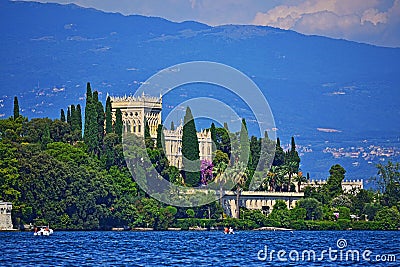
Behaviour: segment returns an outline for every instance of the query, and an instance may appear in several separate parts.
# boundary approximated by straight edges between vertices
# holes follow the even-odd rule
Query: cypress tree
[[[62,109],[61,110],[61,114],[60,119],[63,123],[64,122],[66,121],[65,114],[64,110]]]
[[[157,129],[157,133],[156,146],[158,149],[163,150],[163,147],[165,147],[165,143],[164,143],[165,141],[163,137],[163,125],[161,124],[159,124]]]
[[[146,148],[154,148],[154,142],[151,136],[150,131],[150,130],[146,117],[144,119],[144,136]]]
[[[291,137],[291,153],[292,153],[296,151],[296,147],[294,137]]]
[[[78,122],[80,133],[81,135],[82,133],[82,113],[81,106],[79,103],[76,108],[77,118],[78,118]]]
[[[200,164],[199,160],[200,158],[199,154],[200,154],[198,141],[197,134],[193,117],[191,110],[188,106],[184,118],[184,122],[182,138],[182,150],[184,171],[185,179],[185,183],[189,186],[197,186],[200,182]]]
[[[290,151],[288,151],[287,161],[288,163],[291,162],[295,163],[296,169],[295,167],[295,172],[297,173],[299,168],[300,160],[300,158],[297,151],[296,150],[295,140],[294,137],[291,137],[291,146]]]
[[[227,122],[224,122],[224,124],[223,128],[226,129],[229,134],[229,130]]]
[[[97,123],[98,143],[98,144],[99,149],[102,145],[104,137],[104,123],[105,119],[104,108],[102,104],[98,99],[98,93],[96,90],[93,94],[93,104],[95,105],[96,109],[97,117],[96,119]]]
[[[50,131],[48,123],[47,125],[46,123],[44,131],[41,137],[41,144],[43,149],[46,148],[47,144],[48,144],[52,141],[50,135]]]
[[[67,122],[71,127],[71,116],[70,107],[68,107],[67,112]]]
[[[173,131],[175,130],[174,122],[172,121],[171,120],[170,130]]]
[[[98,133],[97,118],[97,114],[96,109],[97,103],[93,101],[93,95],[91,90],[90,83],[88,83],[87,86],[86,102],[85,111],[85,120],[84,137],[84,141],[87,146],[88,146],[88,150],[89,152],[96,153],[98,148]]]
[[[112,128],[112,109],[110,96],[108,96],[106,102],[106,126],[105,130],[107,134],[112,133],[113,129]]]
[[[13,117],[15,121],[20,115],[19,112],[19,104],[17,96],[15,96],[14,99],[14,104],[13,115],[15,117]]]
[[[217,142],[217,130],[215,128],[215,124],[213,123],[211,123],[210,132],[211,130],[211,139],[214,143],[215,145]]]
[[[284,164],[285,156],[285,155],[280,143],[280,139],[278,137],[277,139],[275,153],[275,155],[273,161],[273,166],[280,166]]]
[[[72,131],[73,131],[77,130],[78,125],[78,121],[77,121],[78,119],[76,115],[75,105],[71,105],[71,127]]]
[[[246,122],[244,118],[242,120],[240,135],[240,162],[243,162],[247,167],[247,164],[250,159],[250,146],[247,128]]]
[[[265,131],[264,134],[264,138],[266,141],[270,139],[269,138],[268,131]]]
[[[116,114],[115,131],[115,135],[116,133],[119,139],[119,142],[123,141],[122,140],[123,125],[122,118],[122,113],[120,109],[118,107],[116,110]]]
[[[85,113],[84,131],[84,140],[88,140],[87,133],[89,130],[89,126],[91,118],[89,116],[89,109],[91,108],[92,96],[91,86],[89,82],[87,84],[86,98]]]

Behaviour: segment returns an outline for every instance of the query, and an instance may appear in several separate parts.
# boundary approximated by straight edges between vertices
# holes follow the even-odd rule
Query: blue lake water
[[[307,231],[279,232],[239,231],[232,235],[225,235],[221,232],[212,231],[190,232],[185,231],[153,232],[60,232],[56,231],[51,237],[36,237],[30,232],[0,232],[0,266],[371,266],[400,266],[400,231],[388,232],[378,231]]]

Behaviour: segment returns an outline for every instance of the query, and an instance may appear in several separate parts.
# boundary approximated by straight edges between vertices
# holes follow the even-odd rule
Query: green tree
[[[144,119],[144,136],[146,148],[150,148],[150,149],[154,148],[154,142],[151,136],[150,131],[150,130],[147,119],[145,117]]]
[[[170,128],[171,131],[174,131],[175,130],[175,126],[173,121],[171,121]]]
[[[247,167],[248,165],[249,160],[251,160],[250,151],[250,145],[249,140],[247,127],[245,119],[243,117],[242,121],[240,134],[239,139],[240,137],[240,162],[244,163]]]
[[[106,102],[106,126],[105,130],[107,134],[108,134],[113,132],[112,117],[112,111],[111,100],[110,96],[108,96]]]
[[[382,204],[391,207],[391,206],[400,205],[400,163],[394,163],[390,161],[385,165],[379,164],[377,165],[378,171],[378,175],[375,177],[373,177],[373,181],[375,181],[379,188],[379,190],[383,193],[382,198]]]
[[[261,151],[261,146],[262,140],[254,136],[253,135],[250,139],[250,162],[249,166],[251,170],[255,171],[259,162]]]
[[[47,125],[46,123],[45,128],[43,134],[41,138],[41,143],[43,148],[45,148],[52,140],[50,136],[50,131],[48,123]]]
[[[366,203],[370,203],[372,202],[374,197],[374,193],[371,191],[363,189],[361,189],[357,194],[353,196],[354,195],[351,196],[352,200],[351,211],[359,215],[364,214],[365,214],[364,207]]]
[[[96,153],[98,150],[98,146],[99,142],[98,138],[97,111],[97,104],[98,103],[93,100],[93,95],[91,89],[90,83],[87,83],[86,103],[85,110],[85,118],[84,137],[84,141],[88,148],[88,151],[92,153]],[[72,110],[71,112],[71,117],[72,115]]]
[[[157,128],[157,132],[156,145],[157,149],[162,150],[165,146],[165,142],[164,138],[163,131],[164,128],[162,124],[159,124]]]
[[[99,146],[99,148],[102,144],[104,136],[104,131],[105,115],[104,108],[102,104],[99,100],[97,91],[93,92],[93,104],[95,105],[97,117],[96,120],[97,120],[97,124],[98,130],[97,128]]]
[[[216,142],[217,144],[216,128],[214,123],[212,123],[210,128],[211,138],[211,139],[213,143],[212,145],[213,151],[215,151],[217,147]]]
[[[280,166],[284,164],[285,156],[285,154],[282,148],[280,143],[280,139],[278,137],[277,139],[275,153],[275,155],[273,161],[273,166]]]
[[[197,133],[193,116],[190,108],[188,106],[184,117],[184,121],[182,139],[182,147],[183,165],[185,170],[184,172],[185,184],[189,186],[197,186],[200,182],[200,164],[199,160],[200,158],[200,154],[198,142]]]
[[[390,207],[385,207],[377,212],[374,220],[377,221],[381,222],[385,230],[397,230],[400,225],[400,214],[398,210],[394,205],[393,207],[389,208]]]
[[[322,204],[317,200],[313,198],[304,198],[306,199],[302,199],[297,202],[297,206],[300,208],[304,208],[306,211],[306,219],[309,220],[318,220],[322,217],[323,213],[322,208]]]
[[[123,125],[122,118],[122,113],[120,109],[118,107],[116,110],[116,120],[114,128],[115,132],[115,135],[116,133],[119,139],[119,142],[123,141],[122,140]]]
[[[82,126],[83,128],[82,123],[83,123],[82,118],[82,111],[81,106],[79,103],[76,107],[76,111],[77,123],[78,127],[76,128],[79,129],[80,136],[82,136]]]
[[[64,110],[62,109],[61,110],[60,120],[63,122],[65,122],[66,121],[65,114]]]
[[[13,117],[15,121],[18,117],[19,118],[20,115],[19,110],[19,104],[17,96],[15,96],[14,99],[14,104]]]
[[[17,152],[15,148],[10,144],[5,143],[0,141],[0,200],[6,201],[13,202],[14,210],[19,204],[19,198],[21,194],[17,189],[18,182],[19,176],[18,170],[19,166],[17,158],[15,154]]]
[[[72,131],[79,131],[79,117],[77,112],[75,108],[75,105],[71,105],[70,107],[71,113],[71,125]]]
[[[329,171],[330,175],[327,180],[326,184],[323,185],[319,191],[320,196],[323,204],[327,204],[334,198],[342,194],[343,194],[342,183],[343,179],[344,181],[346,171],[343,167],[338,164],[336,164],[331,167]]]
[[[67,116],[66,120],[69,125],[71,126],[71,122],[72,124],[71,119],[71,114],[70,107],[68,107],[67,112]]]
[[[227,154],[228,155],[228,159],[231,155],[231,142],[229,132],[224,128],[216,128],[215,132],[216,132],[215,142],[216,146],[216,150],[219,150]]]

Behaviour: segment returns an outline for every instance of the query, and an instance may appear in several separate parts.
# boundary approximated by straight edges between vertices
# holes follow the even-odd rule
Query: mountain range
[[[268,100],[275,118],[278,136],[285,142],[289,142],[291,136],[295,136],[300,147],[306,147],[301,168],[316,178],[325,178],[331,164],[338,162],[349,167],[348,178],[365,178],[375,174],[373,165],[384,160],[399,158],[400,116],[400,48],[387,48],[317,36],[307,36],[294,32],[269,27],[237,25],[228,25],[213,27],[192,21],[177,23],[160,18],[133,15],[127,16],[79,7],[73,4],[65,5],[0,0],[0,32],[1,36],[0,57],[0,117],[11,116],[13,96],[18,96],[22,115],[30,117],[59,117],[60,109],[72,104],[84,104],[85,84],[90,81],[94,89],[100,91],[100,99],[105,101],[106,95],[132,95],[141,84],[158,71],[172,65],[195,60],[219,62],[240,70],[254,81]],[[193,97],[213,95],[228,103],[230,98],[212,87],[191,85],[179,88],[164,98],[164,116],[177,104]],[[393,157],[377,157],[372,160],[352,157],[333,157],[327,148],[348,149],[372,145],[383,148],[394,148]],[[247,110],[239,105],[237,110],[242,110],[241,116],[247,117]]]

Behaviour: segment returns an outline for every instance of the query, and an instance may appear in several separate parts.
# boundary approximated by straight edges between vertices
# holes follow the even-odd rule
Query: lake
[[[292,232],[274,231],[238,231],[233,235],[226,235],[218,231],[113,232],[69,232],[55,231],[54,235],[47,237],[34,237],[32,232],[0,232],[0,266],[91,266],[95,265],[108,266],[260,266],[346,266],[354,265],[361,266],[398,266],[400,262],[400,231],[389,232],[379,231],[296,231]]]

